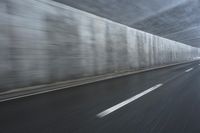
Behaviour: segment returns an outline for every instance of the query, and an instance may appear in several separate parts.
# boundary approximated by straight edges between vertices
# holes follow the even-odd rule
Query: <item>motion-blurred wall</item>
[[[88,13],[60,4],[46,0],[1,0],[0,3],[0,83],[0,91],[29,86],[55,82],[82,78],[110,73],[116,73],[123,71],[134,71],[139,69],[143,69],[181,62],[191,60],[199,56],[200,50],[196,48],[156,36],[140,31],[128,27]]]

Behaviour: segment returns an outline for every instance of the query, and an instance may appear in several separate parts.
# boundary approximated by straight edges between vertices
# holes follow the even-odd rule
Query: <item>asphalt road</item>
[[[13,100],[0,103],[0,133],[200,133],[200,125],[199,127],[200,118],[200,62],[195,62],[193,63],[187,64],[141,73],[89,84],[57,91],[47,93],[23,98]]]

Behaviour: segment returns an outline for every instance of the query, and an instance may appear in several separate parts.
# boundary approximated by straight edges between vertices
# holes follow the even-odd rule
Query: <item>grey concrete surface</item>
[[[180,42],[185,43],[192,46],[200,47],[199,41],[200,31],[200,24],[199,26],[200,19],[199,15],[200,11],[200,0],[54,0],[63,3],[82,10],[104,17],[140,30],[144,31]]]
[[[70,7],[47,0],[5,0],[0,2],[0,62],[1,60],[0,67],[0,92],[21,87],[36,85],[81,78],[86,77],[99,75],[107,73],[117,73],[122,71],[126,71],[142,69],[191,60],[199,56],[200,50],[196,48],[180,43],[149,34],[108,20]]]
[[[200,99],[199,87],[200,83],[200,69],[199,62],[170,67],[127,76],[103,81],[76,87],[39,95],[32,96],[20,99],[17,99],[0,103],[0,132],[3,133],[200,133],[200,128],[199,123],[200,119],[199,115],[200,107],[199,105]],[[110,114],[102,118],[95,117],[97,114],[142,92],[160,83],[164,84],[161,87],[145,95]],[[191,68],[194,70],[186,73],[185,71]]]

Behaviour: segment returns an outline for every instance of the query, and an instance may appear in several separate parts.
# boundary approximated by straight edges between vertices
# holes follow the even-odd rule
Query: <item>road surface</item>
[[[155,70],[136,74],[112,79],[84,85],[33,96],[7,101],[0,103],[0,133],[200,133],[200,62],[194,62],[192,63]]]

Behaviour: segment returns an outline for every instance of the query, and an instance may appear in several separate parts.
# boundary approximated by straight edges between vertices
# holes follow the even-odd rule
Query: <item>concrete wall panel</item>
[[[137,30],[82,11],[77,10],[73,8],[47,0],[8,0],[0,2],[0,41],[0,79],[0,91],[8,90],[23,87],[48,83],[77,79],[111,73],[116,74],[123,71],[133,71],[186,61],[188,61],[200,55],[200,50],[196,48],[183,44],[162,38]]]

